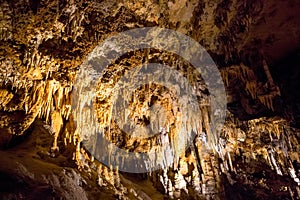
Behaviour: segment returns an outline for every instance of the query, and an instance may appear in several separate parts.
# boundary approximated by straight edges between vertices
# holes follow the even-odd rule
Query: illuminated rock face
[[[297,69],[299,62],[286,62],[288,66],[275,63],[299,47],[299,3],[295,1],[222,1],[187,1],[183,0],[167,1],[89,1],[5,0],[0,3],[0,143],[1,150],[0,185],[3,199],[40,196],[73,199],[99,199],[96,197],[130,199],[160,199],[164,198],[187,199],[269,199],[300,198],[299,182],[299,130],[293,127],[299,125],[299,95],[293,94],[298,88],[299,73]],[[196,136],[189,149],[184,153],[169,167],[141,175],[121,173],[116,169],[111,170],[94,159],[80,143],[83,139],[77,129],[72,112],[72,91],[76,73],[82,62],[92,49],[106,38],[116,33],[135,28],[148,26],[158,26],[175,30],[190,36],[206,48],[218,65],[227,91],[228,114],[223,130],[216,143],[210,141],[212,137],[209,100],[209,92],[201,77],[190,72],[190,64],[174,55],[156,50],[130,52],[107,68],[105,79],[98,84],[96,111],[101,125],[107,138],[118,147],[134,152],[145,152],[160,148],[164,144],[179,141],[177,125],[186,118],[199,120]],[[165,118],[155,127],[165,134],[151,136],[150,139],[137,139],[123,133],[116,122],[110,120],[112,115],[110,97],[111,85],[130,68],[149,62],[156,62],[170,65],[183,74],[196,88],[195,94],[199,102],[201,112],[185,117],[177,106],[176,96],[166,88],[153,84],[146,85],[136,90],[129,104],[130,117],[135,123],[148,124],[150,119]],[[150,105],[160,105],[164,110],[153,107],[152,113],[146,108]],[[187,123],[182,134],[187,134],[192,131]],[[25,183],[22,190],[12,185]],[[179,152],[176,146],[171,146],[171,152]],[[299,60],[299,55],[295,54],[290,59]],[[89,121],[83,115],[82,121]],[[163,159],[169,160],[167,154]],[[32,194],[26,190],[33,190]]]

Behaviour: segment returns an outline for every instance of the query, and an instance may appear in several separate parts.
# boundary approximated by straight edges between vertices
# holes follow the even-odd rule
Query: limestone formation
[[[115,1],[81,0],[0,0],[0,199],[35,199],[39,198],[86,199],[300,199],[300,150],[299,139],[300,129],[299,62],[300,29],[299,22],[299,1],[222,0],[119,0]],[[128,52],[108,65],[102,78],[97,83],[95,96],[82,92],[82,87],[89,87],[85,74],[79,74],[83,62],[96,46],[114,34],[135,28],[155,26],[175,30],[192,38],[205,48],[217,65],[225,85],[227,96],[226,120],[223,127],[214,122],[211,105],[211,94],[201,74],[195,72],[191,63],[177,55],[157,49],[142,49]],[[154,156],[149,158],[151,162],[141,164],[149,166],[159,164],[161,169],[142,174],[126,173],[98,161],[97,157],[103,152],[89,152],[83,143],[92,135],[83,137],[79,127],[86,127],[93,132],[98,126],[106,138],[113,144],[129,152],[165,152],[160,157]],[[192,87],[200,111],[195,113],[192,97],[185,93],[180,96],[188,106],[181,107],[176,91],[155,83],[146,84],[129,93],[131,86],[140,80],[132,79],[122,86],[119,82],[133,68],[148,63],[157,63],[169,66],[185,78]],[[119,127],[129,120],[140,127],[150,124],[159,133],[151,135],[141,128],[129,135]],[[123,116],[113,109],[114,98],[129,99],[129,105],[122,104]],[[178,77],[167,73],[155,74],[180,83],[176,87],[186,90],[187,84]],[[79,96],[74,96],[74,85],[79,75]],[[84,104],[95,98],[92,112]],[[121,87],[126,88],[120,96],[115,95]],[[73,101],[84,99],[75,109]],[[163,40],[168,41],[169,36],[156,34]],[[124,44],[130,45],[132,40],[124,37]],[[97,146],[97,138],[86,145]],[[91,116],[97,114],[97,122],[91,121]],[[133,137],[139,135],[149,134],[149,138]],[[187,143],[191,144],[185,151],[181,151]],[[222,129],[220,135],[216,135],[216,129]],[[188,141],[194,133],[193,141]],[[103,151],[113,152],[103,147]],[[113,120],[118,115],[118,121]]]

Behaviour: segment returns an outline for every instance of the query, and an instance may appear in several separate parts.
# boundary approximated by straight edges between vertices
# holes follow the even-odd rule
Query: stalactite
[[[56,150],[57,148],[58,150],[57,141],[58,137],[60,133],[61,129],[63,125],[63,120],[60,112],[59,111],[55,111],[51,113],[51,125],[54,132],[54,140],[52,149]]]
[[[13,17],[13,12],[10,7],[8,3],[9,2],[3,1],[5,2],[1,2],[0,15],[0,40],[4,41],[8,41],[8,40],[12,39],[13,33],[13,22],[12,15]]]
[[[0,89],[0,104],[2,108],[5,108],[8,103],[12,100],[13,96],[13,94],[7,90],[3,89]]]
[[[252,159],[257,160],[260,155],[270,167],[273,171],[274,170],[279,176],[288,175],[298,184],[298,178],[293,171],[293,167],[290,160],[295,160],[295,158],[292,158],[290,153],[286,153],[286,149],[290,147],[287,146],[299,146],[298,141],[293,141],[293,144],[288,144],[288,142],[284,142],[284,137],[289,137],[287,133],[283,128],[286,121],[277,118],[273,119],[262,118],[248,121],[248,125],[250,134],[246,135],[246,139],[239,142],[242,142],[234,147],[232,144],[234,137],[238,137],[238,133],[236,134],[227,134],[231,132],[240,131],[234,127],[234,129],[230,128],[229,129],[230,125],[226,125],[226,130],[224,130],[225,135],[222,134],[222,137],[228,137],[233,139],[227,139],[225,146],[223,146],[225,152],[231,154],[235,152],[237,148],[241,147],[243,148],[243,152],[242,156],[246,158],[246,163],[250,163]],[[264,145],[258,138],[265,138],[270,136],[270,142],[268,145]],[[225,162],[228,158],[229,163],[231,162],[229,156],[223,158],[220,156]],[[230,168],[234,167],[233,162]]]
[[[257,85],[255,81],[250,81],[252,82],[247,82],[246,85],[246,91],[250,94],[253,99],[256,99],[257,97]]]
[[[80,97],[84,97],[76,110],[78,115],[72,113],[71,99],[72,79],[71,75],[73,67],[77,68],[84,54],[110,34],[135,27],[143,27],[152,23],[164,26],[169,26],[188,34],[198,41],[203,37],[208,39],[200,43],[217,55],[224,56],[224,61],[236,61],[235,56],[240,54],[245,44],[239,43],[240,40],[249,41],[257,38],[248,38],[250,29],[261,17],[260,12],[267,7],[260,0],[251,3],[234,1],[224,2],[218,0],[214,2],[179,1],[175,3],[169,2],[145,2],[135,3],[129,2],[113,4],[109,2],[91,2],[87,4],[81,1],[65,1],[62,6],[55,1],[34,11],[34,15],[27,11],[27,4],[22,8],[18,2],[15,6],[5,1],[0,3],[0,39],[3,43],[4,59],[0,61],[0,81],[4,89],[0,89],[0,107],[4,114],[8,113],[12,116],[0,116],[1,132],[7,131],[1,127],[14,127],[14,134],[21,134],[38,118],[44,120],[46,130],[53,135],[53,151],[60,146],[58,138],[70,149],[75,146],[74,159],[80,170],[89,172],[91,168],[90,162],[97,163],[83,150],[81,142],[93,132],[98,122],[101,131],[108,139],[128,151],[165,152],[161,157],[153,157],[147,164],[151,170],[151,165],[159,164],[164,167],[160,175],[165,192],[169,197],[180,198],[180,190],[190,194],[189,187],[191,183],[196,191],[210,199],[223,192],[220,175],[220,169],[228,178],[230,183],[234,183],[232,173],[239,177],[237,165],[240,156],[243,164],[262,159],[279,174],[288,175],[299,185],[298,174],[291,161],[299,160],[297,135],[294,130],[283,130],[284,121],[270,123],[268,118],[252,120],[247,123],[237,120],[226,127],[221,136],[217,135],[208,95],[204,92],[207,88],[199,76],[195,74],[185,62],[162,53],[148,51],[128,53],[129,58],[113,63],[106,70],[106,76],[97,89],[97,98],[89,93],[80,93]],[[158,60],[173,67],[189,80],[197,97],[200,113],[186,106],[191,104],[191,96],[170,91],[161,94],[162,87],[152,84],[137,89],[137,93],[128,92],[138,80],[133,80],[125,86],[126,90],[121,97],[130,99],[130,108],[118,119],[113,118],[119,115],[113,108],[113,95],[119,88],[114,88],[121,77],[134,66],[141,65],[145,56],[146,63]],[[265,85],[261,82],[251,69],[243,64],[224,67],[219,65],[226,86],[245,90],[239,92],[251,99],[258,100],[268,109],[273,111],[277,109],[273,99],[281,94],[273,80],[267,64],[264,60],[263,65],[268,81]],[[150,125],[159,132],[148,141],[131,136],[125,136],[115,122],[125,123],[130,120],[134,123],[148,123],[149,119],[158,122]],[[101,165],[98,169],[98,185],[115,188],[122,187],[118,172]],[[165,81],[177,81],[173,91],[186,91],[189,84],[176,76],[165,74]],[[94,97],[98,120],[92,120],[93,113],[87,107]],[[153,104],[161,106],[164,111],[153,114],[146,108]],[[132,186],[130,190],[138,199],[143,196],[139,189]],[[13,120],[16,114],[24,114],[24,120],[17,124]],[[184,148],[189,142],[194,147],[188,156]],[[292,187],[287,187],[293,197],[297,198],[297,192]],[[176,95],[183,99],[185,104],[181,107],[177,103]],[[90,81],[82,77],[82,88]],[[63,126],[63,123],[71,123],[76,118],[77,124]],[[190,141],[192,133],[196,134],[196,141]],[[166,167],[175,157],[174,164],[168,168]],[[84,133],[80,132],[81,127],[87,127]],[[179,13],[186,13],[178,20]],[[127,109],[125,102],[120,109]],[[107,21],[113,24],[107,29]],[[20,97],[18,105],[13,102]],[[148,97],[142,97],[142,93],[146,93]],[[136,134],[140,134],[141,130],[136,130]],[[159,77],[162,73],[154,73]],[[59,47],[58,51],[51,49]],[[221,22],[217,23],[219,16]]]
[[[258,87],[257,79],[253,71],[249,68],[243,64],[236,66],[227,67],[223,69],[221,69],[221,75],[224,81],[226,86],[229,87],[230,85],[231,80],[238,80],[242,81],[243,84],[245,84],[245,91],[249,94],[251,98],[256,99],[257,99],[265,106],[269,109],[273,111],[275,110],[273,103],[273,100],[275,97],[280,95],[280,91],[278,87],[278,86],[275,85],[270,73],[267,65],[265,61],[263,63],[263,67],[267,75],[268,80],[268,84],[271,86],[268,88],[269,92],[265,93],[265,89],[261,88]]]
[[[262,95],[258,97],[262,104],[266,106],[268,108],[274,111],[273,102],[273,97],[275,96],[271,95],[267,94],[269,95]]]
[[[30,106],[28,113],[20,126],[20,130],[24,130],[19,133],[20,134],[21,134],[31,125],[38,115],[40,111],[43,104],[43,100],[44,88],[44,83],[40,83],[34,88],[33,93],[34,100]]]

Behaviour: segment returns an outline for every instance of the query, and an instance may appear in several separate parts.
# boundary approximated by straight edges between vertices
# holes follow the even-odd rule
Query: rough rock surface
[[[0,184],[1,198],[8,199],[60,198],[67,199],[161,199],[165,198],[188,199],[300,199],[299,176],[300,165],[299,154],[299,133],[300,99],[298,91],[299,83],[299,52],[300,40],[299,11],[300,5],[297,0],[281,1],[244,0],[208,1],[185,0],[99,1],[59,0],[0,0],[0,145],[1,149]],[[188,151],[173,166],[146,174],[130,174],[122,173],[98,163],[81,145],[80,133],[76,132],[76,128],[71,110],[72,88],[76,73],[86,56],[100,43],[106,38],[116,33],[135,28],[147,26],[158,26],[178,31],[191,37],[200,43],[210,54],[218,66],[225,84],[228,98],[228,111],[226,123],[217,143],[211,148],[208,141],[211,136],[210,130],[209,107],[203,107],[201,111],[202,123],[199,128],[197,137]],[[158,85],[149,85],[136,92],[151,98],[149,100],[137,99],[132,101],[132,118],[141,123],[147,123],[147,114],[140,114],[144,103],[159,103],[167,110],[166,114],[170,124],[175,123],[181,118],[174,110],[174,97]],[[148,52],[139,51],[129,53],[108,68],[107,82],[123,74],[122,68],[144,63],[143,56],[159,62],[172,64],[179,57],[155,50]],[[130,151],[146,151],[159,145],[155,137],[150,140],[132,140],[121,133],[113,123],[111,132],[105,132],[112,142]],[[110,104],[107,98],[107,102],[97,104],[99,123],[105,126]],[[200,99],[207,99],[208,93],[198,76],[192,78],[196,83]],[[177,62],[178,70],[188,75],[189,63]],[[99,84],[99,98],[104,95],[110,84]],[[174,138],[171,128],[168,137]]]

